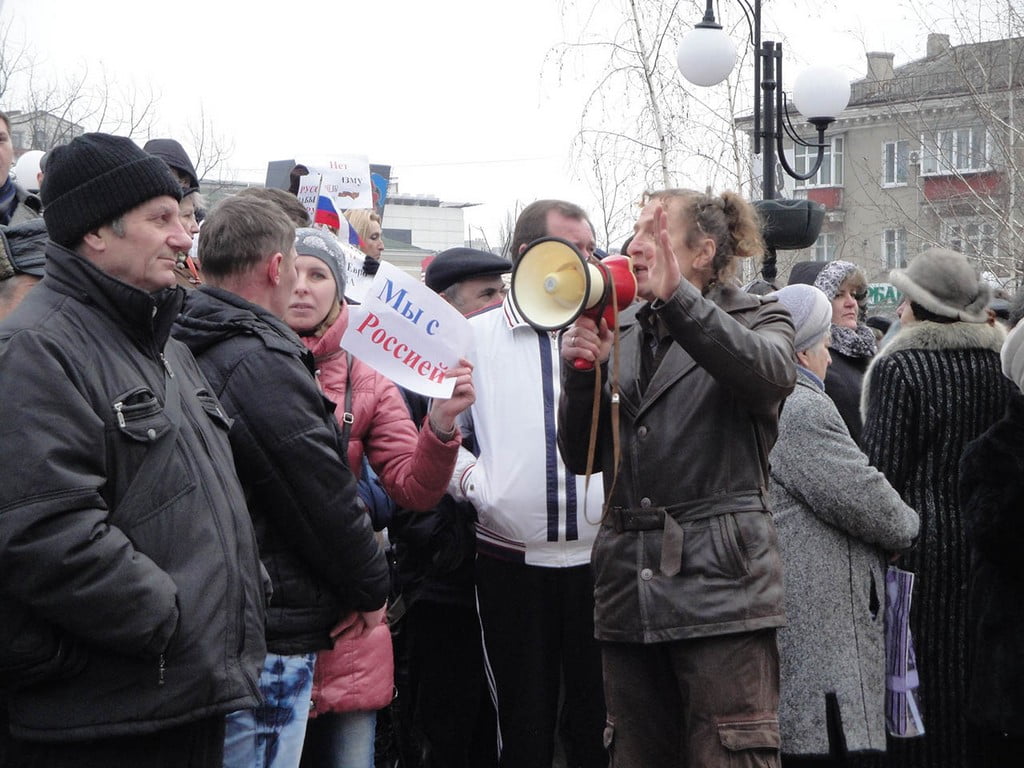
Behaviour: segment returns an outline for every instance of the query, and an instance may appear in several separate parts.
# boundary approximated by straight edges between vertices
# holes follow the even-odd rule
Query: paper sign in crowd
[[[340,345],[400,386],[429,397],[449,398],[454,388],[454,379],[446,378],[447,371],[457,367],[460,358],[472,358],[473,337],[469,323],[459,312],[423,284],[393,265],[383,262],[365,294],[362,304],[351,306],[348,326]]]

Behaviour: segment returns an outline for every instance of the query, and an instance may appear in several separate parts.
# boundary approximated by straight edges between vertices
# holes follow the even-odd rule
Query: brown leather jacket
[[[605,486],[612,490],[592,554],[595,580],[595,630],[599,640],[650,643],[757,630],[784,624],[782,572],[773,523],[765,502],[769,452],[776,438],[779,406],[795,385],[793,328],[788,312],[778,303],[728,287],[714,286],[705,297],[685,280],[670,300],[627,311],[621,323],[621,462],[614,483],[609,387],[604,385],[594,471],[605,470]],[[577,474],[585,471],[593,402],[594,374],[562,365],[563,385],[559,411],[559,442],[566,464]],[[645,391],[641,392],[641,347],[645,342],[640,313],[659,319],[671,340]]]

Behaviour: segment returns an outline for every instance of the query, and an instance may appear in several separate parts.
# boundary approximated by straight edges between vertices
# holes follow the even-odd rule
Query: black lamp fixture
[[[754,120],[754,153],[762,156],[762,200],[756,203],[766,224],[765,235],[771,258],[764,261],[764,279],[775,279],[774,250],[807,247],[816,240],[824,217],[824,206],[807,200],[776,200],[776,162],[789,177],[799,180],[808,180],[818,172],[828,145],[824,133],[850,101],[849,80],[836,68],[818,65],[808,68],[797,77],[793,91],[793,101],[797,109],[817,131],[817,141],[807,140],[799,136],[792,124],[782,78],[782,43],[761,40],[761,0],[738,0],[750,27],[750,35],[755,54],[754,71],[755,88],[760,87],[761,99],[755,99]],[[723,82],[736,63],[736,47],[714,18],[713,0],[707,0],[704,18],[681,41],[677,54],[677,64],[683,76],[694,85],[708,87]],[[816,158],[808,171],[800,173],[791,167],[785,155],[783,142],[785,135],[797,145],[817,148]]]

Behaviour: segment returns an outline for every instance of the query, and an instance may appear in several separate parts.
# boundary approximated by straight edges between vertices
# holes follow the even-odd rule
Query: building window
[[[833,137],[824,150],[821,166],[813,177],[807,180],[796,180],[795,184],[796,188],[831,187],[843,186],[843,163],[844,141],[843,137]],[[794,145],[794,170],[800,174],[806,173],[813,165],[818,153],[817,147],[807,147]]]
[[[814,244],[812,253],[814,261],[821,262],[826,262],[834,260],[836,256],[837,237],[835,233],[827,232],[822,232],[818,237]]]
[[[946,224],[944,239],[950,249],[960,252],[970,258],[990,262],[997,256],[996,233],[996,227],[994,223],[981,219],[972,220]]]
[[[923,175],[935,175],[982,171],[991,168],[990,157],[991,137],[988,130],[983,126],[971,126],[962,128],[939,131],[922,136],[922,166],[921,171]]]
[[[888,270],[905,268],[907,264],[906,257],[906,229],[887,229],[883,231],[882,242],[882,252],[884,267]]]
[[[883,143],[883,169],[882,186],[887,187],[904,185],[908,182],[909,140],[897,140]]]
[[[11,133],[12,144],[15,149],[20,149],[25,147],[25,135],[24,131],[16,130]]]

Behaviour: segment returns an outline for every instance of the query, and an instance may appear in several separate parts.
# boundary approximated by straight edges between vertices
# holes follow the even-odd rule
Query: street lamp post
[[[789,176],[798,180],[809,180],[819,171],[828,146],[824,133],[848,103],[850,96],[849,82],[837,69],[821,66],[811,67],[796,79],[793,95],[794,105],[816,129],[817,141],[809,141],[799,136],[791,123],[782,76],[782,43],[761,40],[761,0],[738,0],[749,23],[751,40],[754,50],[754,88],[760,88],[760,99],[754,99],[754,153],[762,156],[762,201],[757,204],[766,223],[766,240],[773,257],[775,249],[806,248],[816,240],[823,220],[824,207],[806,200],[777,200],[776,179],[777,164]],[[736,62],[736,47],[715,19],[712,0],[707,0],[705,16],[679,44],[677,62],[681,73],[690,82],[704,87],[719,84],[729,75]],[[816,149],[816,156],[809,170],[797,173],[785,156],[783,140],[786,136],[797,145]],[[774,258],[765,261],[765,279],[774,279]]]

